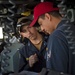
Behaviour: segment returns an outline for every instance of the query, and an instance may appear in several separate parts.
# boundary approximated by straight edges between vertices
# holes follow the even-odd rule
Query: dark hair
[[[30,21],[31,23],[31,20],[29,19],[23,18],[25,19],[21,19],[19,23],[20,24],[25,23]]]
[[[22,18],[18,23],[19,26],[20,24],[19,31],[22,32],[23,32],[23,27],[25,26],[29,26],[31,22],[31,20],[27,18]]]
[[[23,31],[24,26],[29,26],[31,22],[32,21],[27,21],[29,22],[23,23],[21,24],[20,28],[20,32],[24,32]]]
[[[60,13],[58,12],[60,11],[53,11],[48,13],[55,17],[62,17]]]
[[[47,13],[55,17],[62,17],[60,13],[58,12],[60,11],[51,11],[53,12],[49,12]],[[45,15],[46,14],[41,15],[40,17],[44,19]]]

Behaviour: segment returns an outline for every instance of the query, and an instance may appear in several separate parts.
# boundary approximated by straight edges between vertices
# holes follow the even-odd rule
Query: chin
[[[49,34],[47,31],[43,32],[47,35]]]
[[[48,35],[50,34],[46,32],[45,34]]]
[[[36,38],[32,37],[29,39],[33,40]]]

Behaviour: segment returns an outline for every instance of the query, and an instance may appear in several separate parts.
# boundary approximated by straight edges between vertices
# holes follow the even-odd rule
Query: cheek
[[[46,24],[45,23],[42,27],[42,28],[47,30],[48,29],[48,25]]]
[[[26,34],[22,34],[24,35],[22,36],[27,38],[29,36]]]
[[[25,37],[29,38],[29,34],[26,34]]]
[[[45,23],[45,26],[48,31],[51,27],[50,24],[50,23],[49,21]]]
[[[48,28],[49,27],[45,26],[45,29],[48,30]]]

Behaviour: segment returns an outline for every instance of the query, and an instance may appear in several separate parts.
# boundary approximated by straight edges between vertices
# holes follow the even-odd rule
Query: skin
[[[30,40],[35,40],[37,36],[36,37],[37,32],[35,28],[34,27],[24,26],[23,30],[25,30],[25,32],[21,32],[20,34],[24,37],[28,38]]]
[[[29,64],[31,68],[33,66],[36,61],[37,63],[38,59],[36,52],[35,54],[30,56],[29,59]]]
[[[61,20],[61,17],[58,18],[54,17],[51,15],[47,13],[45,13],[45,15],[44,19],[40,17],[38,18],[38,22],[40,26],[42,31],[47,34],[50,34],[54,31]]]

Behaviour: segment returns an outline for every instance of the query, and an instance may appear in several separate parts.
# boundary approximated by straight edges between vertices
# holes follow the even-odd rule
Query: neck
[[[54,29],[56,29],[62,18],[57,18],[59,19],[56,19],[54,23],[55,23]]]

